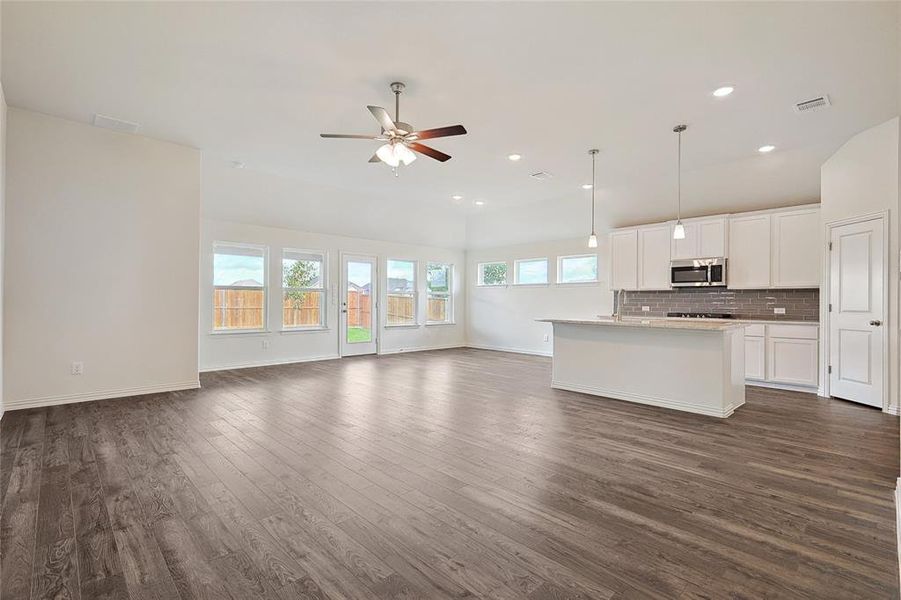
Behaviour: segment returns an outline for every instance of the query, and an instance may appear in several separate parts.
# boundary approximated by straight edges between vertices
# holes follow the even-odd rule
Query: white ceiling
[[[897,3],[259,3],[52,3],[2,2],[2,80],[9,104],[87,123],[97,112],[141,123],[141,133],[202,148],[207,161],[242,161],[252,170],[339,192],[335,196],[391,203],[396,208],[427,205],[442,215],[449,209],[473,212],[472,200],[485,199],[485,211],[585,197],[579,186],[591,176],[587,148],[599,146],[599,209],[606,224],[618,225],[671,216],[674,206],[675,123],[684,122],[685,207],[689,215],[817,200],[820,164],[852,134],[898,114],[899,24]],[[422,128],[463,123],[470,134],[432,142],[455,158],[444,165],[423,157],[394,178],[386,166],[367,164],[376,142],[319,139],[319,132],[378,132],[366,104],[392,106],[388,82],[399,79],[409,84],[401,105],[402,119]],[[277,198],[247,198],[247,206],[207,196],[206,212],[224,217],[267,203],[264,221],[297,209],[283,193]],[[828,110],[802,116],[791,111],[794,102],[828,93],[834,105]],[[723,83],[737,86],[731,98],[715,99],[709,93]],[[527,175],[541,169],[555,174],[553,181],[537,182]],[[778,149],[765,157],[755,150],[766,142]],[[524,155],[518,164],[505,159],[511,151]],[[455,208],[450,196],[456,192],[467,199]]]

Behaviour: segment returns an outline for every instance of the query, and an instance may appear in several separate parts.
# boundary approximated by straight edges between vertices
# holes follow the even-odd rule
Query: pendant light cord
[[[681,128],[678,132],[678,151],[677,166],[677,221],[681,221],[681,138],[682,132]]]
[[[591,202],[591,233],[594,234],[595,232],[595,198],[596,176],[595,172],[596,170],[596,158],[597,154],[593,152],[592,157],[592,179]]]

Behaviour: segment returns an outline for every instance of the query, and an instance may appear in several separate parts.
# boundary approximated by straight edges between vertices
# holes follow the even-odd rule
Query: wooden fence
[[[264,328],[263,291],[255,289],[234,289],[214,288],[214,329],[259,329]],[[283,326],[288,327],[313,326],[320,324],[322,294],[314,292],[301,294],[299,299],[285,298],[283,302]],[[348,326],[371,328],[371,295],[351,290],[348,294]],[[387,324],[403,324],[412,322],[414,312],[413,297],[398,295],[389,295],[387,307]],[[430,298],[427,302],[427,320],[432,321],[442,321],[446,319],[448,303],[446,299]]]

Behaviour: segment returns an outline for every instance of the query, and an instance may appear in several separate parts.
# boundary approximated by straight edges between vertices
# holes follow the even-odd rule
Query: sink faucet
[[[616,302],[615,320],[620,321],[622,320],[622,306],[625,299],[626,289],[619,289],[616,293],[615,304]]]

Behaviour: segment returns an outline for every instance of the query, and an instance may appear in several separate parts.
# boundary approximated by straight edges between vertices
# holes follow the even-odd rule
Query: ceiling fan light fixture
[[[401,143],[397,143],[394,150],[395,154],[402,163],[406,166],[410,164],[416,160],[416,156],[414,152],[408,148],[405,144]]]
[[[400,163],[400,159],[395,150],[395,144],[387,143],[378,148],[376,154],[381,161],[393,168],[396,168]]]

